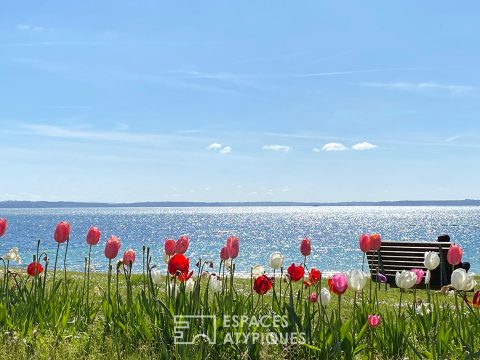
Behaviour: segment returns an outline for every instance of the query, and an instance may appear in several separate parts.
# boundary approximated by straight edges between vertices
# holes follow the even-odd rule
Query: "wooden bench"
[[[438,253],[440,257],[440,264],[437,268],[431,272],[430,288],[435,289],[439,289],[444,285],[450,284],[450,278],[453,270],[451,265],[447,264],[447,253],[451,243],[449,242],[422,242],[400,241],[382,241],[381,248],[377,251],[371,251],[367,252],[367,256],[371,277],[373,281],[377,281],[377,264],[378,266],[378,272],[386,276],[388,285],[396,288],[395,277],[397,271],[408,270],[416,268],[420,269],[427,270],[424,266],[424,254],[428,251],[433,251]],[[417,288],[425,288],[424,279],[421,284],[417,285]]]

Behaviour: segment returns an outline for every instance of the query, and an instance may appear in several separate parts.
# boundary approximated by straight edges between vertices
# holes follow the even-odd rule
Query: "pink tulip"
[[[220,257],[222,261],[225,261],[229,259],[229,253],[228,248],[229,247],[226,246],[222,247],[220,253]]]
[[[375,328],[379,326],[381,322],[381,317],[378,315],[368,315],[368,323],[371,328]]]
[[[57,224],[54,235],[54,240],[58,243],[63,243],[69,239],[70,233],[70,225],[68,222],[62,221]]]
[[[310,255],[311,251],[311,244],[309,239],[307,238],[306,238],[301,241],[300,250],[302,255],[305,256],[305,257]]]
[[[97,227],[90,227],[90,228],[88,231],[86,239],[87,244],[91,245],[92,246],[97,245],[100,239],[101,235],[101,233]]]
[[[7,220],[3,218],[0,218],[0,237],[1,237],[5,234],[7,227]]]
[[[377,251],[380,249],[381,245],[381,235],[377,233],[370,235],[371,243],[371,249]]]
[[[370,235],[366,234],[362,234],[359,239],[359,243],[361,251],[365,253],[371,250],[371,240]]]
[[[118,252],[121,246],[121,242],[120,241],[117,237],[112,235],[107,241],[105,247],[104,253],[106,258],[110,259],[114,259],[118,254]]]
[[[309,297],[309,302],[312,303],[316,303],[318,299],[318,296],[316,292],[314,292],[310,294]]]
[[[329,284],[331,289],[335,294],[340,295],[344,293],[348,287],[347,279],[345,275],[342,273],[338,273],[333,275],[331,279],[329,279]]]
[[[226,246],[228,249],[228,251],[230,258],[235,259],[237,256],[238,258],[239,250],[239,239],[236,237],[232,237],[234,236],[227,238],[227,242]]]
[[[425,273],[424,270],[420,269],[411,269],[410,271],[415,273],[417,278],[416,285],[417,283],[417,285],[421,283]]]
[[[179,254],[183,254],[187,251],[189,244],[189,239],[187,236],[183,235],[178,239],[176,243],[175,252]]]
[[[171,239],[166,239],[164,245],[165,254],[169,256],[171,256],[175,254],[176,244],[175,240]]]
[[[450,247],[447,254],[447,260],[449,264],[453,265],[457,265],[461,262],[463,254],[463,248],[458,245],[454,243]]]
[[[123,259],[123,263],[131,267],[133,264],[135,260],[136,254],[134,250],[132,249],[128,249],[128,250],[124,252]]]

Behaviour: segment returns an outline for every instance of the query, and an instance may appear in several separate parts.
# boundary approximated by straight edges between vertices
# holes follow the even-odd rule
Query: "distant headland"
[[[480,200],[470,199],[462,200],[414,200],[392,201],[362,201],[340,202],[170,202],[166,201],[160,202],[144,202],[122,203],[92,202],[84,202],[62,201],[55,202],[45,201],[0,201],[0,208],[92,208],[115,207],[207,207],[229,207],[233,206],[244,207],[269,206],[298,206],[319,207],[342,206],[350,207],[355,206],[480,206]]]

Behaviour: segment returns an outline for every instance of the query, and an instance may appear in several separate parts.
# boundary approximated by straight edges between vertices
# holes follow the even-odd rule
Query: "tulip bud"
[[[306,238],[301,241],[300,249],[302,255],[305,256],[305,257],[310,255],[311,251],[311,243],[309,239],[307,238]]]
[[[90,227],[90,228],[88,231],[86,239],[87,244],[88,244],[91,246],[97,245],[100,239],[101,235],[101,233],[97,227]]]
[[[346,273],[348,287],[355,291],[361,291],[366,285],[369,276],[362,271],[358,270],[350,270],[350,271]]]
[[[370,235],[371,243],[371,249],[377,251],[381,248],[381,235],[377,233]]]
[[[381,317],[378,315],[369,315],[368,318],[368,323],[371,328],[375,328],[379,326],[381,322]]]
[[[321,305],[323,306],[327,306],[329,303],[331,299],[331,295],[329,290],[326,288],[322,288],[320,292],[320,295],[319,300]]]
[[[251,274],[253,279],[255,279],[261,276],[265,273],[264,267],[260,265],[254,265],[251,269]]]
[[[425,277],[425,284],[430,284],[431,275],[431,271],[429,270],[427,270]]]
[[[233,259],[237,258],[239,253],[239,239],[236,237],[232,237],[234,236],[227,238],[227,242],[226,246],[227,246],[230,258]]]
[[[416,276],[416,285],[420,284],[421,283],[425,273],[422,269],[413,269],[411,270]]]
[[[166,254],[169,256],[171,256],[175,254],[176,244],[175,240],[171,239],[166,239],[164,243],[164,247],[165,253]]]
[[[440,258],[438,254],[438,253],[430,251],[431,252],[425,252],[424,257],[424,263],[425,267],[429,270],[435,270],[438,266],[440,263]]]
[[[187,236],[183,235],[177,241],[175,245],[175,252],[178,254],[183,254],[187,251],[189,244],[189,239]]]
[[[463,253],[463,248],[454,243],[450,247],[447,254],[447,260],[449,264],[453,265],[457,265],[461,262]]]
[[[318,300],[318,296],[316,292],[314,292],[309,295],[309,302],[312,303],[316,303]]]
[[[371,250],[371,239],[369,235],[367,234],[362,234],[359,239],[359,244],[361,251],[365,253]]]
[[[270,255],[269,262],[269,266],[273,269],[277,270],[281,268],[283,265],[284,260],[284,256],[279,252],[274,252]]]
[[[155,284],[159,284],[162,283],[161,274],[162,273],[158,270],[153,270],[155,271],[151,271],[151,274],[152,280]]]
[[[132,249],[128,249],[128,250],[124,252],[123,259],[124,264],[125,264],[131,267],[135,261],[136,255],[135,251]]]
[[[69,239],[70,233],[70,224],[67,222],[63,221],[59,223],[58,223],[55,230],[54,235],[54,240],[58,243],[63,243]]]
[[[1,237],[5,234],[7,227],[7,220],[3,218],[0,218],[0,237]]]
[[[104,251],[105,256],[109,259],[114,259],[118,254],[118,252],[121,246],[120,240],[115,236],[112,236],[107,240]]]
[[[227,260],[228,259],[229,259],[228,247],[226,246],[225,246],[221,248],[220,255],[220,259],[223,261]]]
[[[476,281],[473,273],[466,273],[465,269],[457,269],[455,270],[454,270],[451,276],[451,285],[458,291],[468,291],[472,289],[476,286]]]

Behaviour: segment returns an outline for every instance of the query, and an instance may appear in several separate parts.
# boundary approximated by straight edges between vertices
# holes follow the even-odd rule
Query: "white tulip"
[[[152,279],[155,284],[160,284],[162,280],[161,277],[161,273],[160,271],[155,269],[156,270],[151,271],[151,275]]]
[[[366,284],[368,279],[368,275],[362,271],[358,270],[351,270],[346,273],[348,287],[355,291],[362,291]]]
[[[232,263],[231,259],[228,259],[224,261],[224,265],[226,269],[230,269],[232,265]]]
[[[255,279],[261,276],[265,273],[264,267],[260,265],[254,265],[251,270],[251,272],[253,279]]]
[[[395,280],[397,287],[404,289],[408,289],[413,287],[416,283],[417,279],[417,277],[415,273],[407,270],[403,270],[400,274],[400,272],[396,272]]]
[[[284,256],[279,252],[274,252],[270,255],[269,262],[269,266],[273,269],[277,270],[281,268],[283,266],[284,260]]]
[[[322,288],[320,292],[320,297],[319,295],[318,300],[322,306],[327,306],[330,301],[331,297],[330,291],[326,288]]]
[[[210,277],[209,286],[211,291],[215,293],[215,292],[219,292],[222,291],[222,282],[220,278],[216,276],[212,276]]]
[[[168,264],[170,257],[170,256],[165,253],[163,255],[163,260],[165,264]]]
[[[431,252],[425,252],[424,257],[424,263],[425,267],[429,270],[434,270],[439,266],[440,262],[440,258],[437,252],[429,251]]]
[[[476,283],[475,278],[473,273],[468,273],[463,269],[457,269],[455,270],[454,270],[451,276],[451,285],[458,291],[468,291],[472,289],[476,286]]]
[[[431,275],[431,271],[429,270],[427,270],[425,277],[425,284],[429,284],[430,283]]]
[[[13,261],[17,263],[17,264],[21,264],[21,258],[19,254],[19,251],[17,247],[15,247],[11,249],[1,257],[6,261]]]
[[[192,278],[189,278],[185,283],[185,292],[192,292],[194,290],[195,282]]]

